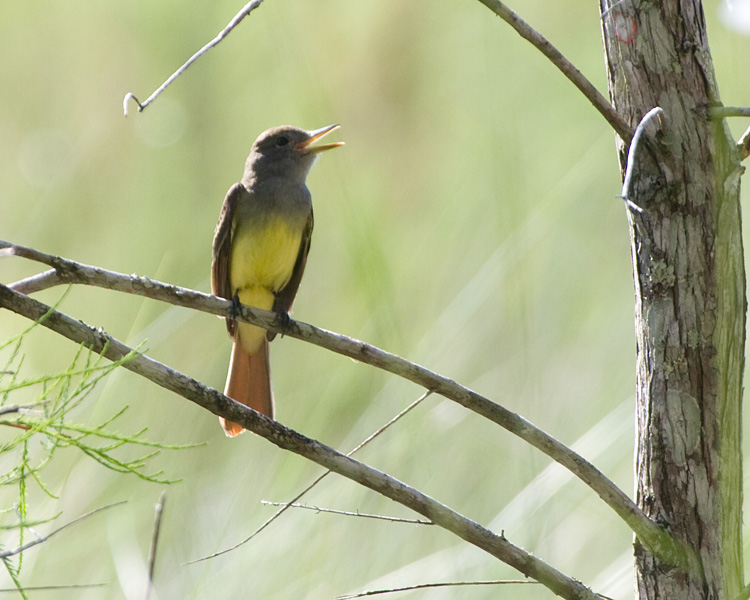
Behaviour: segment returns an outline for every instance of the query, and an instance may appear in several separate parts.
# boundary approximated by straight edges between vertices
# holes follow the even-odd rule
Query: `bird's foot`
[[[291,323],[291,319],[288,312],[278,312],[277,315],[277,321],[281,330],[280,334],[283,338],[287,330]]]
[[[241,303],[236,292],[231,299],[232,306],[231,304],[230,312],[232,319],[236,321],[236,317],[240,315],[241,309]]]

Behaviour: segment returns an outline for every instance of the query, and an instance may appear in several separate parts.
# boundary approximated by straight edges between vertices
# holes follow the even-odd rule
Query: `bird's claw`
[[[230,312],[233,320],[236,320],[236,317],[240,315],[241,309],[241,303],[236,292],[231,299],[231,305]]]
[[[283,338],[285,334],[291,323],[291,319],[288,312],[278,312],[277,315],[277,320],[281,329],[280,334]]]

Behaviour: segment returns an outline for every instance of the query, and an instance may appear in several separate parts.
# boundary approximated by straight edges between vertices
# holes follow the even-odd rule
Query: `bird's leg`
[[[285,312],[277,312],[277,321],[281,329],[280,333],[283,338],[291,322],[290,316],[288,312],[284,311]]]
[[[236,317],[240,314],[241,310],[241,303],[239,299],[238,292],[236,292],[231,299],[232,305],[230,309],[230,313],[232,317],[232,320],[236,320]]]

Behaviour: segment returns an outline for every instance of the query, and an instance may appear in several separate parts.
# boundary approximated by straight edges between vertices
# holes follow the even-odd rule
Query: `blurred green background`
[[[208,291],[212,234],[225,192],[240,176],[251,143],[262,130],[281,123],[310,128],[341,122],[345,148],[323,155],[309,177],[317,223],[306,273],[295,306],[295,318],[371,342],[453,378],[521,414],[582,453],[627,491],[632,489],[634,358],[633,295],[629,245],[613,133],[585,99],[539,54],[478,2],[365,2],[268,0],[143,113],[123,118],[120,101],[129,90],[142,100],[237,13],[239,2],[47,2],[30,0],[0,9],[0,238],[102,267]],[[197,449],[162,453],[151,466],[183,482],[169,486],[153,598],[325,599],[356,591],[437,581],[518,578],[515,571],[439,529],[293,511],[234,553],[195,565],[182,564],[241,541],[274,512],[260,500],[286,501],[320,474],[322,469],[249,434],[228,441],[213,416],[125,371],[117,372],[100,385],[74,417],[95,424],[130,406],[117,428],[168,443],[207,442]],[[433,396],[359,456],[484,524],[600,592],[617,599],[632,596],[631,533],[589,490],[528,445],[448,401]],[[102,589],[42,593],[44,597],[143,599],[154,504],[164,487],[114,474],[70,449],[58,454],[43,476],[59,502],[30,488],[30,519],[48,518],[62,511],[61,523],[112,501],[128,503],[87,520],[26,553],[20,579],[29,586],[107,582]],[[345,452],[420,395],[417,387],[288,337],[271,345],[278,420]],[[231,346],[220,319],[117,293],[79,287],[69,291],[60,309],[133,345],[145,340],[149,355],[222,390]],[[511,6],[545,35],[606,94],[598,12],[594,2],[522,0]],[[718,20],[723,4],[706,2],[710,41],[725,105],[748,105],[750,39]],[[410,517],[409,511],[333,475],[303,500],[316,506]],[[76,349],[71,343],[39,329],[26,338],[22,378],[66,369]],[[417,599],[548,598],[552,594],[539,587],[429,589],[402,596]],[[36,272],[40,267],[13,257],[0,260],[0,279],[6,283]],[[26,321],[4,312],[0,314],[0,340],[25,329]],[[59,287],[36,296],[49,304],[62,296]],[[1,506],[11,509],[17,490],[4,489]],[[14,403],[36,399],[39,389],[16,393]],[[729,124],[738,137],[748,122],[736,119]],[[4,547],[16,545],[15,533],[5,535]]]

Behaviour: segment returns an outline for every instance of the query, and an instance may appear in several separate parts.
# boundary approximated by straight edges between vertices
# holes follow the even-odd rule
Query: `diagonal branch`
[[[612,105],[578,69],[542,35],[529,25],[512,10],[499,0],[478,0],[514,28],[519,35],[528,41],[550,60],[584,95],[607,121],[627,145],[632,137],[632,130],[626,122],[616,111]]]
[[[543,452],[570,471],[585,483],[628,524],[644,545],[673,564],[685,564],[689,552],[642,512],[628,496],[592,464],[563,444],[519,415],[448,378],[364,342],[293,320],[284,321],[275,313],[242,305],[239,315],[230,301],[187,289],[169,285],[143,277],[125,275],[86,265],[24,247],[0,241],[0,249],[10,249],[13,254],[43,263],[54,268],[62,282],[85,284],[143,296],[177,305],[248,322],[285,335],[303,340],[399,376],[454,401],[494,422]]]
[[[108,583],[93,583],[91,584],[81,584],[61,585],[39,586],[35,586],[11,588],[0,588],[0,593],[22,593],[34,591],[42,591],[75,590],[103,587],[109,585]]]
[[[232,551],[249,542],[259,534],[291,507],[306,494],[316,486],[326,477],[332,472],[327,470],[316,478],[312,483],[307,486],[286,503],[252,533],[241,541],[228,548],[213,553],[198,559],[189,561],[184,564],[191,564],[214,558]],[[345,455],[350,457],[381,434],[387,429],[407,414],[429,396],[433,392],[427,391],[417,399],[382,426]]]
[[[113,361],[129,358],[122,366],[167,389],[174,392],[217,415],[222,416],[261,436],[283,449],[294,452],[391,499],[421,514],[440,526],[541,583],[559,596],[572,600],[601,600],[590,589],[522,549],[508,542],[506,538],[491,531],[423,493],[377,470],[340,453],[236,402],[213,389],[163,364],[135,351],[99,329],[95,329],[18,292],[0,284],[0,304],[18,314],[33,320],[75,342],[83,345]]]
[[[28,295],[63,283],[55,269],[51,269],[16,282],[12,286],[14,290]]]
[[[230,22],[218,35],[199,50],[185,63],[175,72],[155,91],[142,103],[131,93],[127,93],[123,100],[123,111],[126,118],[128,115],[128,107],[130,100],[134,100],[138,107],[140,113],[190,66],[199,58],[212,48],[222,41],[249,13],[260,5],[263,0],[251,0],[240,10]]]
[[[323,513],[360,518],[380,520],[396,523],[401,523],[423,525],[436,525],[431,521],[427,521],[416,519],[409,519],[391,516],[367,513],[340,510],[309,505],[298,503],[278,502],[263,500],[260,502],[265,505],[279,507],[288,507],[308,510],[317,513]]]
[[[157,551],[166,497],[166,491],[163,491],[160,496],[155,507],[155,512],[154,523],[148,561],[148,577],[147,588],[145,596],[145,600],[149,600],[153,587]]]
[[[34,540],[16,548],[0,552],[0,558],[5,558],[23,553],[32,547],[47,541],[55,535],[83,520],[105,510],[125,503],[127,501],[122,501],[104,506],[91,511],[80,516],[53,531],[45,536],[41,536]]]
[[[518,585],[522,585],[537,584],[537,582],[518,580],[494,580],[490,581],[447,582],[420,584],[389,589],[373,590],[352,594],[348,594],[336,597],[334,600],[350,600],[369,596],[382,595],[422,589],[454,587],[479,586]]]

